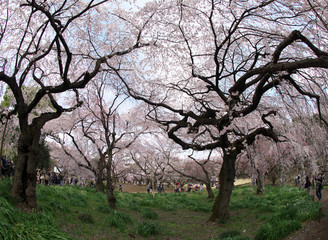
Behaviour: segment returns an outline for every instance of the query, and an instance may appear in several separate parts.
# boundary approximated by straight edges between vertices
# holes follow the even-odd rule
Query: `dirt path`
[[[328,240],[328,190],[327,188],[322,190],[322,203],[323,205],[322,210],[325,216],[323,216],[320,220],[307,222],[303,224],[303,228],[295,233],[291,236],[286,239],[291,240]],[[315,192],[311,190],[311,194],[315,194]],[[315,196],[315,201],[317,201],[317,199]]]

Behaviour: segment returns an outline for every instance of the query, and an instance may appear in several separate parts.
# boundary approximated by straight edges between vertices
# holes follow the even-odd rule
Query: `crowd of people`
[[[193,183],[191,182],[187,184],[187,192],[191,192],[192,190],[197,191],[202,191],[203,187],[203,183],[197,184],[193,186]],[[183,184],[177,183],[175,188],[175,192],[177,193],[179,192],[183,192],[185,191],[184,186]]]
[[[42,169],[44,170],[38,169],[36,179],[37,177],[37,183],[47,185],[58,185],[62,186],[63,185],[69,185],[88,186],[94,187],[94,179],[88,179],[67,174],[59,173],[53,171]]]

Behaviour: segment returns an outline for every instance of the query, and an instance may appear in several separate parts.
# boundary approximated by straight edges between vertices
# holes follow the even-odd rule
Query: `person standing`
[[[311,183],[308,176],[306,176],[304,187],[307,191],[308,195],[309,194],[311,185]]]
[[[322,193],[321,193],[323,185],[322,186],[323,181],[322,174],[319,174],[318,177],[315,178],[316,182],[316,196],[317,196],[319,201],[321,201],[322,195]]]

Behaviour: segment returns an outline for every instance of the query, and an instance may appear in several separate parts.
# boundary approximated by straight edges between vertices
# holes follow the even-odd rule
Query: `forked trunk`
[[[223,158],[223,162],[221,170],[219,176],[219,193],[215,200],[212,210],[212,213],[208,221],[214,222],[218,220],[220,222],[224,222],[228,220],[230,216],[229,206],[231,194],[233,189],[234,184],[235,172],[235,162],[237,154],[235,153],[229,153],[225,152]]]
[[[13,182],[11,191],[11,195],[17,200],[15,201],[22,203],[24,207],[33,208],[37,208],[36,195],[36,169],[38,158],[38,150],[40,135],[40,131],[30,128],[29,130],[22,132],[19,138],[18,147],[18,156],[16,164],[15,173],[13,178]]]

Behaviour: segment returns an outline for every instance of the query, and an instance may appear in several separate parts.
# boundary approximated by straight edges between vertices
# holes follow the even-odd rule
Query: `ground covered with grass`
[[[236,187],[233,192],[231,202],[231,217],[228,222],[212,223],[207,223],[214,200],[208,199],[206,192],[149,194],[145,193],[136,193],[116,192],[117,202],[117,209],[113,210],[107,206],[106,195],[91,188],[82,188],[71,186],[49,186],[37,185],[37,195],[39,209],[31,213],[25,213],[16,209],[14,201],[9,197],[10,187],[10,179],[0,180],[0,239],[47,239],[145,239],[208,239],[217,240],[221,239],[232,240],[260,239],[270,240],[281,239],[302,227],[302,222],[318,218],[320,203],[312,201],[312,197],[307,195],[304,190],[293,187],[267,187],[264,195],[257,196],[250,186]]]

